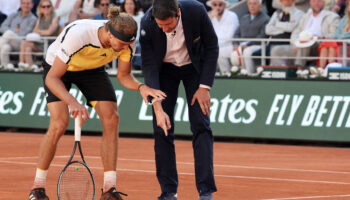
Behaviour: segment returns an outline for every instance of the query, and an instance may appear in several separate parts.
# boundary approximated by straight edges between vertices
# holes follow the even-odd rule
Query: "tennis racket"
[[[80,120],[76,116],[75,121],[75,128],[74,132],[75,136],[75,142],[72,154],[66,165],[63,169],[59,177],[57,188],[57,194],[59,200],[94,200],[96,193],[95,183],[93,175],[86,162],[84,158],[80,142],[81,134]],[[81,161],[73,160],[77,147],[78,147],[81,157]]]

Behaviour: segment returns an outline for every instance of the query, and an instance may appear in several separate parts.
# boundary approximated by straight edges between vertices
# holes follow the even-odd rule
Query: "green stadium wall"
[[[283,139],[346,142],[350,142],[350,83],[344,81],[288,80],[241,79],[217,78],[211,92],[211,109],[210,118],[214,136],[250,138]],[[0,127],[34,128],[47,128],[49,121],[49,113],[46,105],[45,94],[42,84],[42,74],[1,72],[0,77]],[[120,118],[120,133],[129,133],[152,134],[152,109],[150,105],[144,104],[138,92],[126,89],[118,83],[114,75],[110,77],[114,86],[118,101]],[[181,87],[175,110],[175,133],[181,135],[191,135],[190,131],[186,101],[183,88]],[[82,130],[91,131],[101,131],[101,126],[97,115],[93,109],[88,108],[91,118]],[[70,92],[81,102],[86,102],[80,91],[73,87]],[[68,129],[73,130],[72,122]],[[137,77],[142,81],[142,77]]]

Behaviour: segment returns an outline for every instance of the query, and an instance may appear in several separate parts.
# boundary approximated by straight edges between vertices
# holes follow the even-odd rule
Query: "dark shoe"
[[[121,192],[119,192],[116,190],[117,189],[113,187],[111,188],[106,192],[104,194],[102,189],[102,194],[100,200],[123,200],[121,196],[122,195],[126,196],[128,195]]]
[[[213,200],[212,195],[211,193],[205,193],[207,194],[203,194],[199,196],[199,200]]]
[[[45,190],[44,188],[37,188],[33,189],[30,193],[29,198],[29,200],[49,200],[48,196],[46,195]]]
[[[162,193],[162,194],[159,198],[158,196],[158,200],[177,200],[177,194],[175,193]]]

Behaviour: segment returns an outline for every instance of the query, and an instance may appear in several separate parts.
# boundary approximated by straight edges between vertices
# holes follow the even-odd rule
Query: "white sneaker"
[[[37,66],[39,65],[33,64],[30,68],[31,71],[38,72],[40,71],[40,68]]]
[[[246,69],[241,69],[240,72],[241,75],[247,75],[248,74]]]
[[[10,70],[15,70],[15,68],[13,64],[12,63],[8,63],[5,68],[5,69]]]
[[[302,75],[305,76],[309,75],[309,70],[305,69],[302,71]]]
[[[318,73],[321,77],[322,76],[324,69],[320,67],[318,69]]]
[[[27,69],[29,66],[29,64],[21,62],[19,62],[18,65],[19,68],[22,69]]]
[[[260,66],[259,66],[256,71],[257,71],[258,74],[262,73],[264,70],[264,68]]]
[[[232,66],[230,70],[232,75],[237,75],[239,73],[240,69],[238,66]]]
[[[300,69],[299,68],[296,72],[296,73],[298,76],[302,75],[302,70]]]
[[[231,76],[231,72],[225,72],[221,73],[221,76],[230,77]]]
[[[317,68],[312,66],[313,67],[309,67],[309,70],[312,75],[319,75],[318,69]]]

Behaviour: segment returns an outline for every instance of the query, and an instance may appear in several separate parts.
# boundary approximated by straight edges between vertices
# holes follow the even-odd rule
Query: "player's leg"
[[[56,101],[58,102],[53,102],[48,104],[48,108],[50,112],[50,122],[48,130],[41,144],[39,152],[39,159],[38,168],[43,169],[48,169],[51,162],[54,156],[57,145],[60,138],[65,132],[67,127],[69,123],[69,113],[67,105],[64,102],[60,101]]]
[[[104,192],[115,186],[116,182],[116,168],[117,156],[118,140],[118,136],[119,116],[117,107],[116,102],[106,101],[100,101],[96,104],[95,109],[98,114],[100,118],[103,130],[102,140],[101,145],[101,153],[102,161],[104,168],[104,170],[107,180],[104,181]]]
[[[199,75],[192,66],[188,70],[188,74],[192,74],[183,80],[184,85],[189,109],[189,118],[191,126],[191,130],[193,134],[193,144],[195,164],[196,185],[201,199],[201,198],[205,199],[204,196],[209,195],[208,199],[212,198],[211,197],[211,193],[216,191],[216,187],[214,178],[213,161],[213,138],[212,131],[210,127],[210,121],[208,116],[204,115],[197,101],[195,103],[193,106],[190,105],[194,94],[197,90],[199,86]]]
[[[109,199],[107,198],[102,198],[110,196],[112,200],[116,196],[120,196],[118,192],[115,191],[116,181],[116,167],[117,155],[118,133],[118,125],[119,121],[118,108],[117,108],[115,91],[108,75],[103,68],[99,68],[86,71],[74,79],[74,82],[82,92],[86,98],[89,105],[93,106],[97,113],[101,121],[103,132],[101,146],[101,156],[104,169],[104,185],[101,199]]]
[[[33,188],[29,196],[29,200],[44,200],[48,199],[45,193],[45,187],[47,172],[56,150],[58,142],[60,138],[64,133],[68,125],[69,121],[69,111],[67,105],[63,102],[51,92],[45,84],[46,75],[49,71],[51,66],[45,62],[44,62],[42,66],[44,68],[43,77],[44,87],[46,95],[46,100],[48,104],[48,108],[50,113],[50,122],[48,130],[42,141],[39,151],[39,157],[35,179],[32,188]],[[67,90],[69,91],[71,84],[69,79],[66,74],[62,78],[63,83],[64,83]]]
[[[69,122],[69,114],[68,109],[66,104],[61,101],[58,101],[47,104],[50,112],[50,124],[48,130],[41,143],[39,151],[39,158],[35,177],[32,188],[32,191],[29,197],[30,200],[45,199],[46,197],[44,188],[45,188],[47,172],[51,162],[55,154],[58,142],[61,136],[64,134]]]
[[[103,130],[103,133],[101,145],[101,153],[102,161],[104,168],[104,181],[103,192],[100,199],[106,199],[111,200],[118,199],[122,199],[120,195],[127,195],[117,191],[116,188],[116,181],[117,177],[116,170],[118,150],[118,137],[119,119],[118,108],[116,102],[112,101],[98,101],[94,107],[100,118]]]

